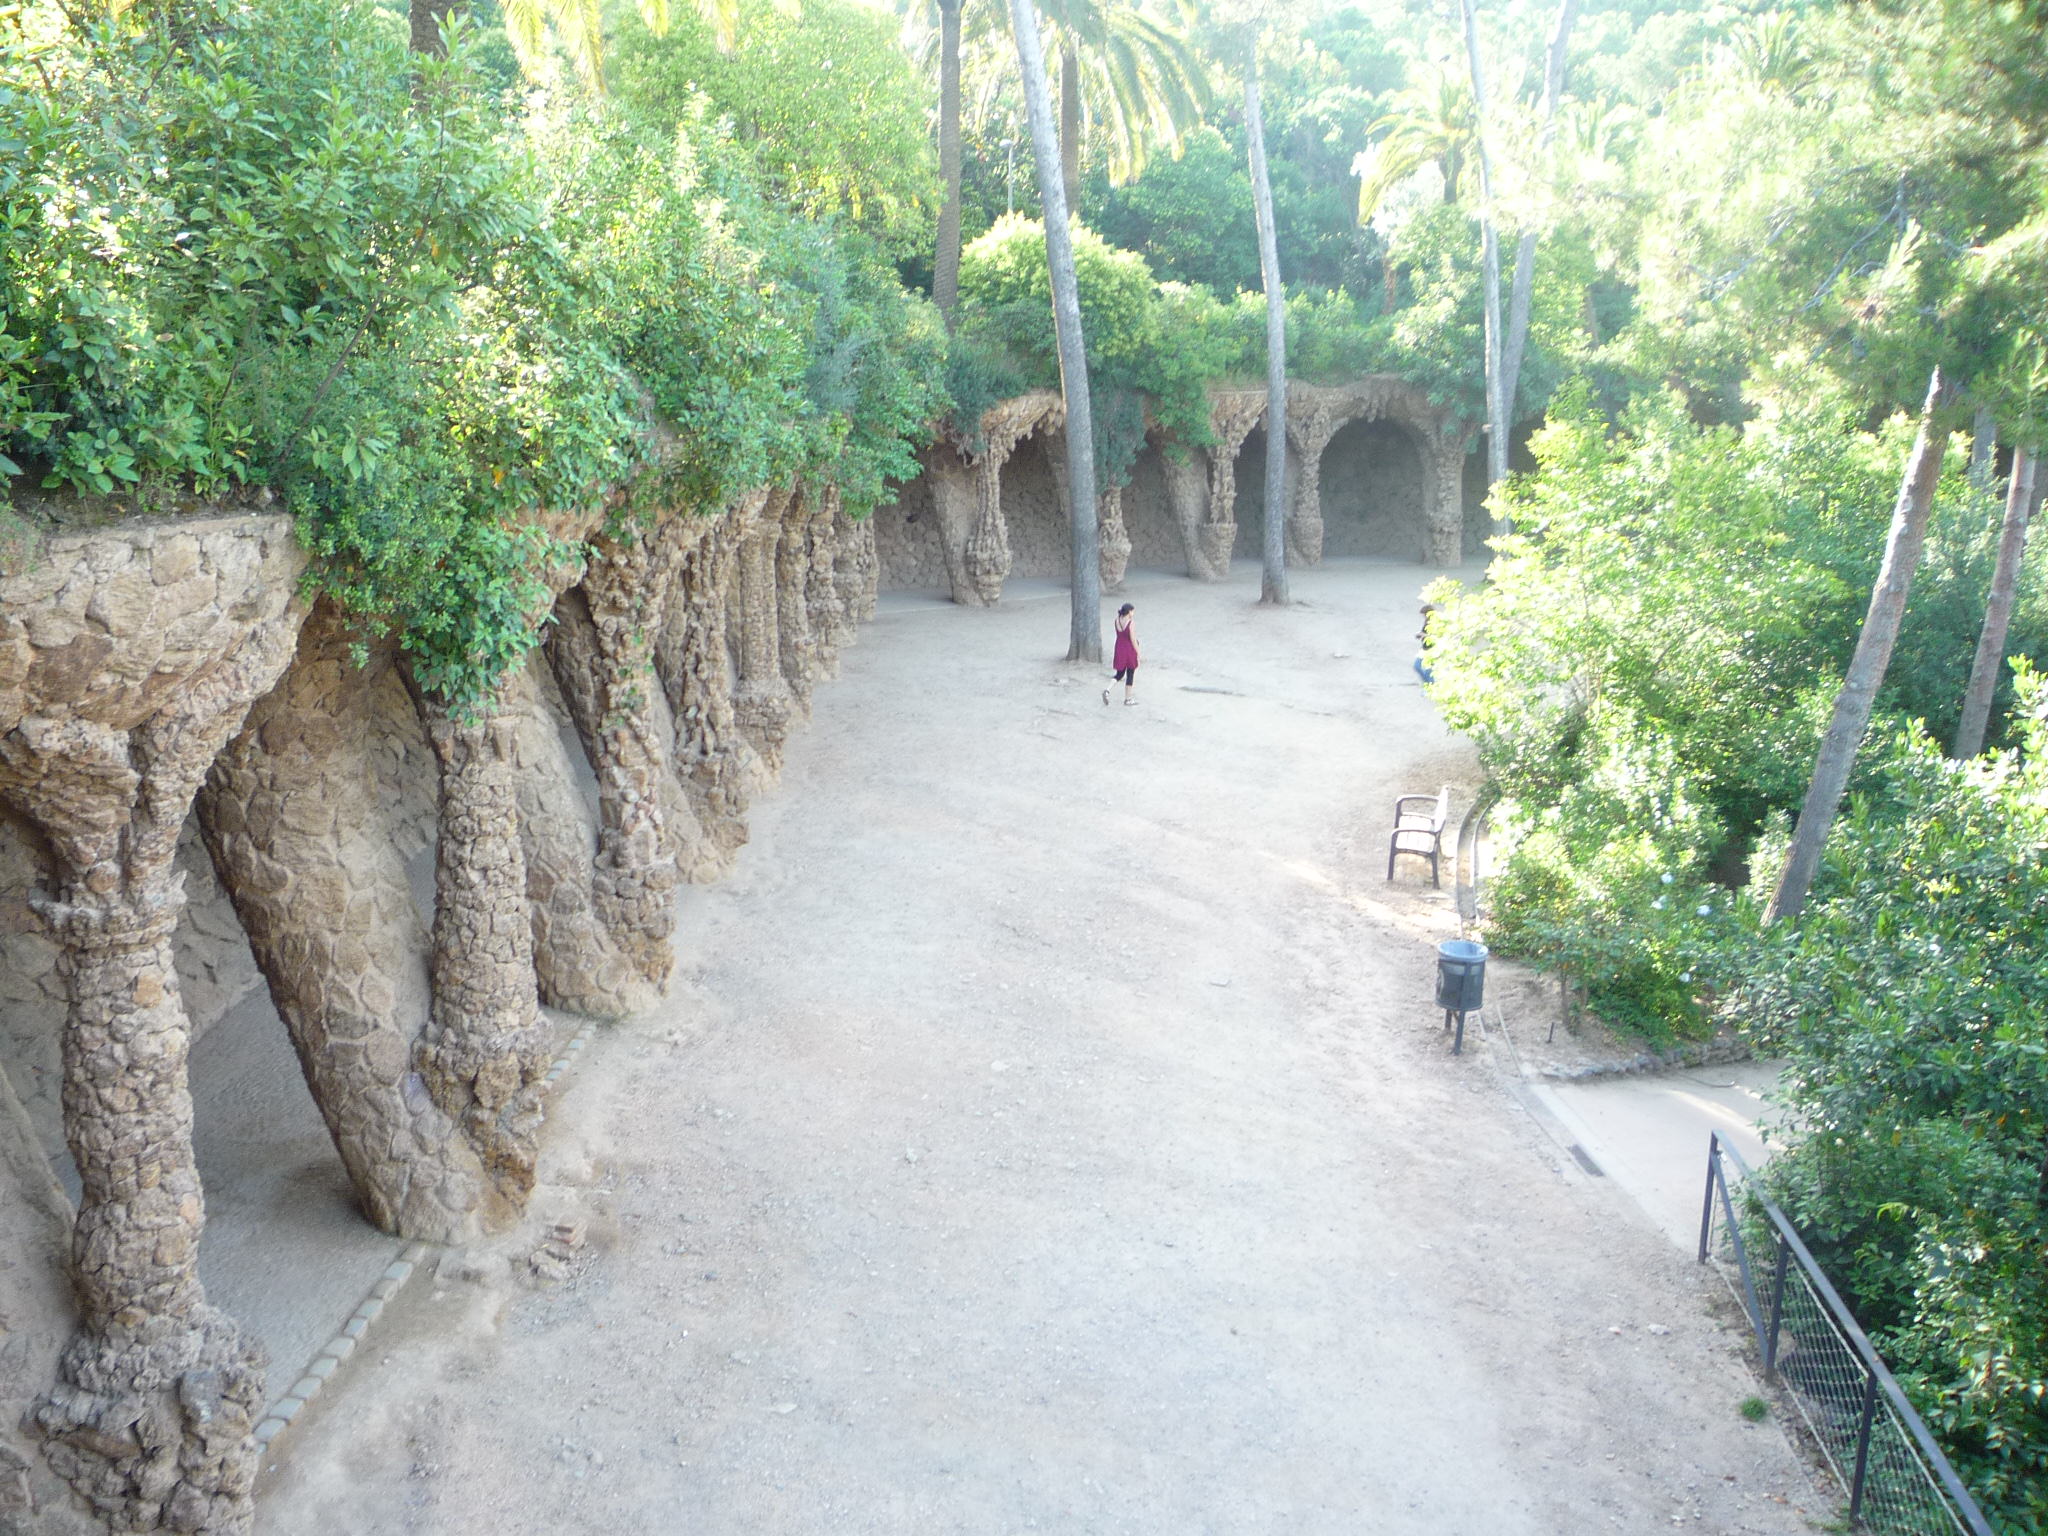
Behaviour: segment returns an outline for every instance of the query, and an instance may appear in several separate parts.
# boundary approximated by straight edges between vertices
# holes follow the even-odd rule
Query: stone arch
[[[1354,421],[1393,421],[1413,434],[1421,462],[1421,495],[1427,564],[1454,565],[1462,558],[1464,516],[1461,480],[1469,435],[1453,413],[1430,402],[1419,387],[1395,375],[1370,375],[1343,385],[1289,384],[1285,440],[1297,465],[1290,494],[1287,550],[1291,563],[1312,564],[1321,558],[1323,543],[1321,483],[1323,455],[1335,434]],[[1213,392],[1210,497],[1205,521],[1198,527],[1200,575],[1217,580],[1227,573],[1229,552],[1235,540],[1236,462],[1253,430],[1263,426],[1267,403],[1265,390],[1225,390]],[[1190,569],[1197,569],[1196,551],[1191,548]]]

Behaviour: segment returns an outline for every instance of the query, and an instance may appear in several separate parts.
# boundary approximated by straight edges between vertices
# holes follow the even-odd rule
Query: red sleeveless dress
[[[1139,663],[1139,651],[1132,635],[1129,621],[1121,621],[1116,626],[1116,636],[1113,659],[1113,668],[1119,671],[1136,668]]]

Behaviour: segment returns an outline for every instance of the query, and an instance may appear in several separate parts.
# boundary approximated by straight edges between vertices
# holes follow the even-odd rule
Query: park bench
[[[1451,788],[1447,783],[1434,797],[1424,794],[1406,794],[1396,798],[1394,823],[1389,846],[1387,880],[1393,879],[1396,858],[1403,853],[1429,859],[1433,884],[1440,887],[1439,866],[1442,833],[1448,820]]]

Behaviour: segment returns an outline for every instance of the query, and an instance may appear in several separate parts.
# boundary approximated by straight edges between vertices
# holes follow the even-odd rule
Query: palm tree
[[[1477,118],[1469,81],[1447,66],[1437,65],[1417,83],[1394,93],[1389,99],[1390,110],[1374,122],[1368,131],[1378,139],[1354,159],[1353,172],[1360,177],[1359,222],[1368,222],[1391,189],[1430,162],[1441,171],[1445,204],[1458,201],[1463,171],[1477,139]]]
[[[1049,44],[1059,57],[1061,76],[1059,146],[1063,189],[1070,212],[1077,206],[1080,154],[1091,125],[1102,134],[1111,181],[1120,185],[1140,174],[1154,146],[1176,151],[1184,134],[1200,122],[1209,104],[1208,78],[1188,41],[1167,22],[1125,0],[1052,0],[1040,20],[1040,58]],[[1016,79],[1011,21],[1001,0],[904,0],[903,9],[919,32],[910,45],[921,56],[936,51],[941,90],[938,132],[944,194],[934,261],[934,299],[945,313],[956,303],[960,242],[961,169],[959,151],[964,99],[962,73],[979,75],[978,109],[985,114],[1003,86]]]
[[[539,67],[550,33],[559,41],[586,80],[601,90],[603,86],[603,0],[503,0],[502,11],[507,36],[524,70],[531,76]],[[440,56],[445,53],[441,31],[449,15],[459,8],[459,0],[409,0],[410,47],[415,51]],[[739,0],[694,0],[696,12],[710,26],[721,49],[732,46],[739,19]],[[640,16],[655,36],[665,35],[670,26],[670,0],[636,0]],[[780,0],[792,7],[796,0]]]
[[[1072,569],[1069,660],[1101,661],[1099,566],[1091,401],[1072,244],[1036,11],[1031,0],[1009,0],[1043,210],[1065,410],[1065,434],[1070,492]]]
[[[1265,146],[1258,74],[1258,28],[1248,28],[1243,70],[1247,141],[1267,311],[1268,387],[1265,475],[1265,510],[1262,547],[1262,605],[1284,605],[1290,602],[1285,557],[1287,420],[1287,397],[1284,290],[1278,261],[1277,236]]]

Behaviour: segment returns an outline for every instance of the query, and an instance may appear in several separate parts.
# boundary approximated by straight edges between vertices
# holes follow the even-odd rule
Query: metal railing
[[[1752,1173],[1738,1153],[1715,1134],[1711,1136],[1698,1260],[1714,1263],[1751,1320],[1765,1372],[1782,1383],[1847,1496],[1850,1527],[1886,1536],[1995,1536],[1992,1529],[1921,1419],[1783,1212],[1750,1183]]]

